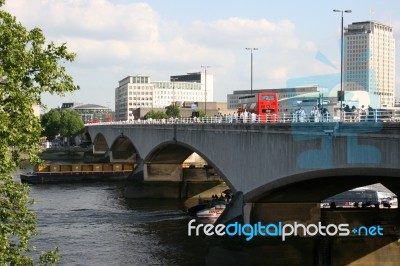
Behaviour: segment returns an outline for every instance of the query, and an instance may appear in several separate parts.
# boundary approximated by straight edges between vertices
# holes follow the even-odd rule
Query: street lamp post
[[[179,79],[177,78],[171,78],[170,80],[172,81],[173,85],[173,105],[176,106],[175,99],[175,81]]]
[[[340,91],[340,112],[342,113],[342,104],[344,96],[343,87],[343,62],[344,40],[344,35],[343,30],[344,32],[343,19],[343,13],[350,13],[353,11],[349,10],[342,10],[334,9],[333,12],[340,12],[341,14],[341,72]]]
[[[207,108],[207,104],[206,106],[207,100],[207,68],[211,67],[209,66],[202,66],[200,67],[204,68],[205,72],[205,94],[204,109],[204,110],[206,116]]]
[[[251,54],[251,96],[253,93],[253,52],[254,50],[258,50],[258,48],[245,48],[246,50],[250,50]]]
[[[151,89],[151,110],[153,113],[154,109],[154,86],[152,86]]]

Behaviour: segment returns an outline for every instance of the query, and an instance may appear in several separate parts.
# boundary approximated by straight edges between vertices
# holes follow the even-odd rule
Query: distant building
[[[395,107],[400,107],[400,98],[395,98]]]
[[[63,103],[59,111],[63,111],[67,109],[72,109],[79,113],[84,123],[109,122],[113,121],[112,112],[108,107],[106,107],[94,104],[71,103]]]
[[[61,112],[67,109],[72,108],[76,106],[82,105],[82,103],[75,102],[71,102],[69,103],[63,103],[61,107],[59,109]]]
[[[214,116],[220,114],[231,114],[234,112],[231,110],[227,109],[227,104],[224,102],[207,102],[207,111],[206,115],[209,116]],[[205,106],[204,102],[195,102],[191,105],[180,105],[180,116],[185,118],[192,117],[193,113],[199,110],[204,110]],[[165,112],[167,110],[164,108],[138,108],[133,110],[133,115],[135,119],[139,118],[143,118],[146,114],[152,110],[157,111]],[[192,108],[194,104],[195,108]]]
[[[281,101],[286,98],[290,98],[304,94],[311,93],[318,93],[321,88],[319,85],[311,85],[309,86],[305,86],[293,88],[279,88],[269,89],[253,90],[253,93],[266,92],[274,92],[278,94],[278,99]],[[232,109],[237,110],[238,105],[239,101],[239,98],[243,96],[250,95],[251,91],[249,90],[241,90],[237,91],[234,91],[233,94],[227,94],[227,105],[228,109]],[[287,107],[282,105],[282,109],[280,106],[279,112],[288,112]]]
[[[142,111],[137,111],[137,109],[148,110],[159,108],[164,108],[172,104],[180,106],[187,105],[196,102],[213,102],[213,76],[207,73],[207,77],[204,72],[197,72],[195,73],[189,73],[185,75],[181,75],[171,76],[169,81],[151,81],[150,77],[141,75],[128,76],[119,81],[119,85],[115,90],[115,120],[122,121],[132,120],[137,118],[142,115]]]
[[[358,91],[363,90],[379,97],[380,105],[381,108],[389,108],[394,106],[395,82],[395,41],[393,35],[393,31],[392,27],[373,21],[367,21],[363,22],[357,22],[353,23],[346,28],[344,34],[345,43],[343,69],[343,91]]]

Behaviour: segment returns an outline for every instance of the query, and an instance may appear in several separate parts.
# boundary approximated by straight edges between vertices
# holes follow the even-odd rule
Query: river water
[[[103,265],[107,266],[116,265],[192,265],[245,265],[240,261],[252,261],[252,265],[265,265],[265,259],[277,253],[277,247],[282,251],[278,254],[283,257],[287,256],[288,245],[272,238],[269,246],[261,248],[252,246],[249,250],[243,251],[243,243],[235,244],[232,239],[219,241],[214,239],[210,246],[210,238],[188,236],[188,223],[192,218],[187,214],[183,201],[177,200],[153,199],[140,200],[126,199],[124,195],[124,182],[115,183],[92,183],[32,185],[30,196],[37,202],[32,208],[37,214],[38,229],[41,233],[30,242],[36,246],[38,251],[51,249],[57,246],[62,257],[59,265]],[[308,253],[310,246],[307,239],[293,239],[300,250],[304,247],[304,253]],[[314,263],[316,259],[304,257],[300,252],[295,259],[298,265]],[[221,242],[225,248],[221,249]],[[19,178],[17,173],[14,178]]]
[[[124,197],[124,183],[80,183],[71,184],[32,185],[30,196],[36,203],[32,208],[37,214],[37,227],[40,232],[39,236],[33,238],[31,244],[35,245],[39,251],[52,249],[57,246],[62,257],[60,265],[161,265],[205,265],[206,245],[204,238],[187,236],[187,224],[192,218],[187,214],[183,202],[178,200],[131,200]],[[16,173],[14,178],[18,178],[19,173]]]

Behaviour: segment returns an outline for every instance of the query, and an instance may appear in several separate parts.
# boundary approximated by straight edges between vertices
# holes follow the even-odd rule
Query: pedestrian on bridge
[[[305,122],[306,116],[306,114],[303,108],[301,107],[300,106],[299,113],[299,122]]]
[[[359,113],[359,118],[360,122],[364,122],[366,119],[366,110],[364,106],[365,105],[362,105]]]

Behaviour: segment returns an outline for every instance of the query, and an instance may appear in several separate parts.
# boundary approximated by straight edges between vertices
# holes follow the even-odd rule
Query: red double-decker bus
[[[277,93],[271,92],[261,92],[250,95],[239,97],[238,111],[238,115],[246,112],[251,113],[258,115],[260,121],[265,122],[276,122],[278,119],[278,108],[279,106]]]

